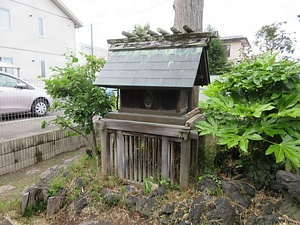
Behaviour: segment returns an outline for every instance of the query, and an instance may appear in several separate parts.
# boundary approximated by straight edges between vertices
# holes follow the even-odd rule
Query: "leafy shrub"
[[[238,65],[229,73],[222,75],[221,78],[209,86],[205,93],[210,99],[201,106],[205,109],[206,121],[201,121],[197,124],[201,135],[205,135],[209,134],[220,138],[218,144],[225,145],[228,149],[237,148],[242,156],[246,156],[253,166],[258,159],[274,154],[276,163],[284,164],[287,170],[291,171],[293,167],[299,173],[300,161],[300,82],[300,64],[286,60],[276,60],[276,55],[271,55],[267,53],[261,57],[246,60]]]

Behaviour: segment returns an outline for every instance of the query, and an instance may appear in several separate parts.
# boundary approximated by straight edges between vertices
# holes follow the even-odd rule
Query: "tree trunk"
[[[97,162],[99,167],[101,166],[101,157],[97,144],[97,140],[96,131],[93,123],[92,126],[92,149],[94,153],[97,158]]]
[[[202,32],[203,28],[203,16],[204,0],[175,0],[174,2],[175,16],[174,23],[174,27],[184,32],[183,27],[185,25],[187,25],[195,31],[198,32]],[[194,86],[192,96],[192,109],[198,107],[199,97],[199,87]]]
[[[183,31],[183,25],[187,25],[197,32],[202,32],[203,28],[203,14],[204,0],[175,0],[174,4],[175,14],[174,27],[175,27],[180,30]]]

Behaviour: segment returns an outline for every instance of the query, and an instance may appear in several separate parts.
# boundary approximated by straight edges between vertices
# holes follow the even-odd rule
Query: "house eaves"
[[[83,27],[83,23],[66,7],[60,0],[51,0],[69,17],[74,23],[76,29],[77,28]]]
[[[230,36],[226,37],[221,37],[220,39],[225,43],[240,42],[241,42],[244,47],[251,47],[250,43],[249,42],[247,37],[239,36]]]

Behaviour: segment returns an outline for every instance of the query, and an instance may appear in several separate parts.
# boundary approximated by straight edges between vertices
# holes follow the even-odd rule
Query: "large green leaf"
[[[278,123],[276,118],[266,118],[266,117],[262,119],[259,127],[260,133],[265,133],[267,135],[272,137],[276,134],[285,135],[286,133],[284,129],[279,127],[278,128]]]
[[[262,112],[271,110],[275,108],[271,103],[267,103],[269,104],[263,104],[257,107],[256,108],[253,114],[251,114],[255,117],[260,117],[262,113]]]
[[[280,143],[275,143],[269,146],[269,147],[266,152],[266,156],[267,155],[274,153],[274,154],[276,158],[276,162],[278,163],[283,161],[286,156],[292,163],[298,167],[300,167],[300,141],[292,139],[289,135],[286,135],[286,136],[282,142]]]
[[[258,141],[263,139],[260,135],[256,133],[255,129],[251,129],[247,130],[241,135],[236,134],[232,133],[227,133],[227,134],[222,136],[218,143],[218,144],[223,145],[227,145],[228,148],[230,149],[230,148],[238,146],[243,152],[248,152],[249,144],[249,140],[251,140]]]
[[[210,134],[215,137],[217,134],[219,129],[219,125],[218,122],[211,117],[209,117],[208,116],[207,121],[199,121],[196,126],[198,129],[199,127],[200,134],[198,135],[205,135]]]

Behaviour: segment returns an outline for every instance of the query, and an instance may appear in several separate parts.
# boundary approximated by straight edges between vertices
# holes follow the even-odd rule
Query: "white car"
[[[4,72],[0,72],[0,115],[15,113],[26,112],[31,112],[35,116],[45,116],[48,108],[52,105],[53,101],[47,93],[43,89],[37,88],[22,80],[14,76]]]

